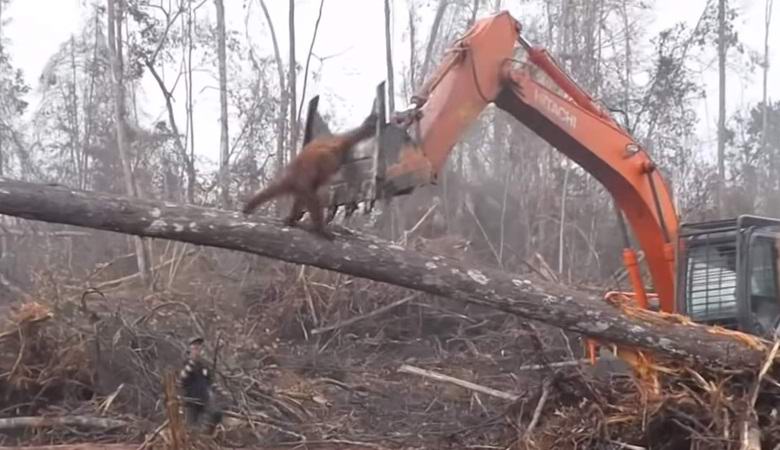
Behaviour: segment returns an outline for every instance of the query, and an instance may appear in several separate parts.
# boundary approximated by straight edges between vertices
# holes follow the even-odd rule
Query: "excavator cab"
[[[696,322],[722,326],[761,336],[772,337],[780,324],[780,220],[743,214],[735,219],[730,219],[681,225],[678,237],[677,310]]]

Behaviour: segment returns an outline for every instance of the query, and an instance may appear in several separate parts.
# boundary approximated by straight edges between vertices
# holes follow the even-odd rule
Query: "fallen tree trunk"
[[[554,287],[541,285],[507,273],[467,266],[456,260],[420,253],[374,238],[330,225],[337,239],[330,242],[304,230],[282,226],[281,221],[262,217],[245,217],[241,213],[74,190],[58,186],[36,184],[0,178],[0,213],[35,220],[59,223],[149,237],[160,238],[241,251],[294,263],[305,264],[382,282],[394,284],[463,302],[485,306],[607,341],[649,349],[687,362],[743,369],[756,369],[763,361],[763,351],[727,334],[715,333],[708,327],[679,324],[672,321],[647,321],[625,315],[601,301]]]

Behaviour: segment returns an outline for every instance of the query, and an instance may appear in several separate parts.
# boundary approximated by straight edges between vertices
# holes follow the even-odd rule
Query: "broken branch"
[[[74,415],[75,416],[67,416],[47,417],[43,416],[35,417],[22,417],[0,418],[0,430],[6,430],[22,428],[43,428],[69,426],[75,426],[104,429],[120,428],[129,425],[125,421],[106,418]]]
[[[456,385],[470,390],[506,400],[513,401],[517,400],[518,396],[463,380],[436,372],[404,364],[398,370],[399,372],[418,375],[427,378]]]
[[[360,321],[375,317],[385,313],[397,307],[407,303],[417,297],[420,294],[413,294],[402,299],[374,310],[364,315],[358,316],[327,326],[313,329],[310,334],[315,335],[349,326]]]

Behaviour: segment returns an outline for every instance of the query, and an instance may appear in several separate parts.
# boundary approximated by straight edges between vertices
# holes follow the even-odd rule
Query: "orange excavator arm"
[[[622,127],[562,70],[545,50],[533,47],[520,36],[521,25],[507,12],[502,12],[479,21],[446,52],[442,62],[413,97],[411,108],[385,120],[384,85],[378,87],[374,107],[380,118],[375,139],[359,144],[351,153],[342,171],[321,194],[324,202],[331,206],[331,219],[340,205],[346,206],[347,216],[357,209],[357,202],[364,202],[369,210],[375,200],[409,193],[419,186],[435,182],[456,143],[490,103],[504,110],[586,170],[606,187],[627,219],[644,254],[662,311],[675,312],[674,246],[678,230],[678,218],[669,189],[647,153]],[[624,259],[638,304],[647,307],[647,295],[641,279],[636,256],[625,236]],[[304,141],[330,131],[317,111],[318,96],[310,101]],[[515,59],[516,49],[527,55],[527,62],[521,63]],[[540,71],[550,79],[544,84],[531,74]]]
[[[434,182],[455,145],[469,125],[473,123],[490,102],[507,112],[587,171],[606,187],[627,219],[642,250],[663,312],[675,311],[674,244],[678,229],[678,218],[669,189],[647,152],[559,67],[545,50],[532,47],[520,35],[520,24],[506,11],[479,21],[447,52],[442,63],[412,99],[413,107],[395,117],[393,123],[410,131],[411,141],[404,144],[397,158],[387,164],[383,179],[387,184],[410,173],[420,173],[428,169],[427,178]],[[641,303],[647,303],[633,252],[628,248],[625,255],[634,286]],[[531,75],[534,67],[545,73],[553,83],[548,88]],[[517,48],[524,50],[530,64],[521,64],[514,57]]]

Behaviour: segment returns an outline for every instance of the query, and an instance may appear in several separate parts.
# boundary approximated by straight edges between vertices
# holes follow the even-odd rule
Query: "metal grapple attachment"
[[[385,82],[378,84],[373,106],[378,118],[375,136],[356,145],[349,154],[343,167],[319,193],[322,203],[328,206],[327,222],[332,221],[341,205],[345,210],[345,217],[349,217],[358,209],[358,205],[362,202],[364,214],[372,210],[376,200],[411,193],[416,187],[430,183],[432,179],[430,164],[414,140],[407,131],[408,125],[400,125],[386,121],[385,104]],[[316,137],[322,135],[333,135],[329,127],[318,111],[319,96],[315,96],[309,102],[304,133],[304,145]]]

